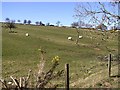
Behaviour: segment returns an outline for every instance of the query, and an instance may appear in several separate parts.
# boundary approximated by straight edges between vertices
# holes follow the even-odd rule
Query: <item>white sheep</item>
[[[26,35],[26,37],[30,35],[28,33],[24,34]]]
[[[119,32],[120,30],[116,30],[116,32]]]
[[[72,40],[72,37],[68,37],[68,40]]]
[[[79,39],[83,38],[83,36],[79,36]]]

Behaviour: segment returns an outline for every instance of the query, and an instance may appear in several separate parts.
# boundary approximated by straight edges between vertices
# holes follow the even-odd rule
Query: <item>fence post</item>
[[[69,90],[69,64],[65,64],[65,89],[68,90]]]
[[[111,59],[112,61],[111,53],[108,58],[108,72],[109,78],[111,75]]]

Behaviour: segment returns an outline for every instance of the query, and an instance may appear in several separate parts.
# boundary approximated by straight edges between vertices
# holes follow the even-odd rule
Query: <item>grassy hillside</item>
[[[51,65],[51,61],[53,57],[57,55],[61,57],[59,69],[64,69],[64,64],[69,62],[70,66],[70,79],[71,87],[85,87],[78,84],[80,83],[77,82],[81,82],[81,79],[84,80],[89,77],[94,78],[90,76],[98,72],[98,75],[98,76],[103,74],[103,77],[108,73],[99,73],[102,70],[106,70],[102,72],[106,72],[107,68],[107,61],[101,60],[98,59],[98,56],[104,56],[109,54],[108,48],[110,49],[112,54],[115,55],[117,54],[117,44],[118,42],[117,37],[117,33],[105,32],[97,31],[93,30],[81,29],[79,31],[83,38],[79,40],[79,46],[75,44],[77,36],[76,28],[51,27],[26,25],[15,25],[18,27],[14,29],[13,30],[18,33],[9,33],[9,29],[2,28],[2,37],[3,35],[2,42],[2,46],[3,44],[2,51],[2,56],[3,74],[3,78],[7,78],[11,75],[17,76],[17,77],[26,75],[29,69],[30,69],[34,72],[37,68],[37,64],[39,63],[39,59],[40,57],[38,49],[42,47],[43,48],[47,51],[45,59],[46,58],[47,59],[46,68],[47,70]],[[113,70],[111,74],[116,75],[117,73],[117,69]],[[68,36],[72,36],[73,37],[73,41],[68,40],[67,38]],[[64,78],[63,78],[59,81],[63,84],[62,87],[64,86]],[[115,87],[116,84],[116,78],[115,81],[114,80],[115,84],[111,84],[111,87]],[[24,33],[28,33],[31,35],[27,37],[26,37]],[[109,77],[105,77],[105,78],[100,79],[100,81],[105,80]],[[117,62],[112,62],[112,65],[116,68],[115,63]],[[94,83],[96,84],[91,84],[94,86],[88,85],[92,87],[93,87],[98,83]],[[77,85],[73,85],[72,83],[76,84]],[[90,82],[89,80],[85,82]],[[105,40],[102,39],[105,38]]]

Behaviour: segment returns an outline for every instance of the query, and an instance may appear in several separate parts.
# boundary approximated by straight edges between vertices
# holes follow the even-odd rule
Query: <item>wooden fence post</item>
[[[108,72],[109,78],[111,75],[111,59],[112,61],[111,53],[108,58]]]
[[[65,89],[68,90],[69,90],[69,64],[65,64]]]

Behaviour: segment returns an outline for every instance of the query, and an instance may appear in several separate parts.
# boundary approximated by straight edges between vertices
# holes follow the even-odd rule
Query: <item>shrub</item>
[[[47,71],[44,70],[46,59],[45,61],[44,55],[46,52],[41,49],[39,49],[41,57],[41,58],[40,62],[38,66],[38,70],[39,71],[35,72],[34,77],[35,75],[34,80],[34,84],[32,88],[57,88],[58,84],[52,84],[50,81],[56,78],[60,78],[64,72],[64,70],[55,71],[57,70],[55,70],[59,64],[60,57],[59,56],[55,56],[52,60],[52,64],[51,68]],[[3,87],[8,89],[12,88],[17,89],[23,90],[21,89],[29,88],[30,86],[30,80],[32,73],[31,69],[30,71],[29,69],[28,75],[26,77],[22,77],[18,78],[19,79],[12,77],[14,76],[10,76],[11,80],[12,81],[8,82],[5,80],[0,80],[0,81],[3,85]]]

